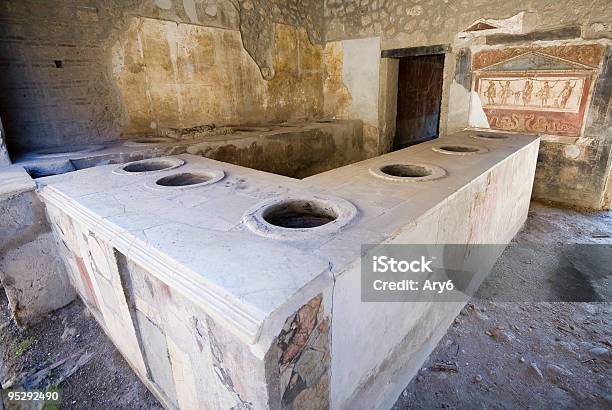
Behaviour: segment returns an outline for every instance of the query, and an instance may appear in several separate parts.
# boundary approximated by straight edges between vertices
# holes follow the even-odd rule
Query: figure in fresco
[[[542,88],[538,91],[539,92],[535,95],[541,99],[541,107],[545,107],[549,106],[548,101],[549,100],[551,96],[551,92],[554,86],[554,84],[551,86],[548,81],[544,81]]]
[[[489,105],[493,105],[495,104],[496,92],[496,87],[494,81],[489,81],[488,86],[484,94],[487,98],[488,102]]]
[[[564,87],[560,93],[559,96],[560,100],[561,98],[560,105],[561,108],[565,108],[567,104],[568,100],[569,100],[576,85],[576,81],[573,85],[571,85],[570,80],[567,80]]]
[[[529,105],[529,104],[531,100],[533,88],[533,84],[531,80],[527,79],[524,85],[522,92],[522,97],[523,105],[525,106]]]
[[[508,100],[513,94],[513,92],[511,88],[510,81],[505,81],[505,83],[500,82],[501,90],[500,94],[501,100],[501,105],[507,105]]]

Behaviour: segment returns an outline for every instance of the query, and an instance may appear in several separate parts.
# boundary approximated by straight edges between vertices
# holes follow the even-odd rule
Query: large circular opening
[[[508,138],[508,136],[500,134],[476,134],[472,137],[479,139],[491,140],[506,139]]]
[[[161,178],[156,181],[157,185],[168,187],[173,187],[188,186],[207,182],[211,180],[211,176],[201,173],[186,172],[172,175]]]
[[[435,180],[443,177],[447,175],[447,171],[438,166],[429,163],[413,162],[395,163],[370,167],[369,172],[374,176],[388,181],[405,182],[423,182]]]
[[[477,152],[480,150],[476,147],[464,146],[456,145],[453,145],[449,146],[440,146],[439,149],[443,151],[453,152],[460,153],[470,153]]]
[[[350,202],[338,197],[326,197],[314,196],[312,197],[281,197],[271,198],[246,211],[243,217],[243,221],[250,230],[259,235],[280,240],[314,240],[336,232],[351,222],[358,213],[357,208]]]
[[[154,179],[150,179],[145,182],[145,186],[150,189],[158,191],[181,189],[192,189],[213,184],[223,179],[225,175],[224,171],[217,169],[198,169],[187,172],[177,172]]]
[[[314,122],[319,123],[332,123],[336,121],[332,119],[319,119],[321,120],[317,120]]]
[[[454,145],[443,145],[432,147],[434,151],[444,154],[455,155],[470,155],[480,153],[489,152],[486,148],[481,147],[472,145],[458,145],[460,144]]]
[[[173,168],[177,165],[171,161],[165,160],[145,160],[143,161],[134,162],[123,167],[122,169],[127,172],[132,173],[148,172],[155,171],[159,171]]]
[[[265,210],[262,214],[263,219],[270,224],[275,226],[294,229],[305,228],[312,228],[322,226],[332,222],[338,218],[337,212],[331,207],[321,202],[309,200],[288,200],[271,206]]]
[[[433,173],[424,166],[412,164],[390,164],[392,165],[387,165],[380,168],[381,172],[388,175],[396,177],[407,178],[416,178],[429,176]]]

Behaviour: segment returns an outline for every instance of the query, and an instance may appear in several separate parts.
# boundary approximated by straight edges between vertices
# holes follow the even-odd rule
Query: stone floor
[[[527,224],[504,254],[485,284],[482,298],[474,298],[461,313],[423,367],[396,402],[394,409],[423,408],[610,408],[612,404],[612,304],[593,301],[610,301],[610,286],[600,278],[576,277],[554,264],[566,250],[562,243],[612,243],[612,212],[583,214],[532,203]],[[56,312],[31,329],[20,331],[8,318],[6,297],[0,292],[0,381],[3,387],[21,385],[42,388],[59,388],[63,397],[63,408],[159,408],[157,402],[139,381],[81,304],[77,301]],[[569,293],[558,284],[563,275],[590,285]],[[585,302],[560,303],[561,300],[580,300]]]

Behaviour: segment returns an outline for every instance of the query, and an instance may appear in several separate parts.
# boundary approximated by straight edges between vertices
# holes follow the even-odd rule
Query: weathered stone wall
[[[384,49],[451,43],[458,32],[463,30],[480,18],[504,19],[523,11],[537,13],[537,26],[542,29],[582,23],[586,35],[594,37],[612,36],[612,27],[609,23],[612,19],[612,11],[607,0],[598,0],[588,3],[578,0],[559,2],[547,0],[532,0],[517,2],[507,2],[496,0],[409,0],[363,0],[357,1],[327,0],[325,13],[326,23],[326,41],[360,37],[382,36]]]
[[[280,68],[273,66],[274,23],[285,23],[305,27],[313,44],[322,40],[323,4],[317,0],[284,2],[280,1],[194,0],[93,0],[86,2],[75,0],[51,0],[43,2],[32,0],[7,0],[0,2],[0,87],[3,91],[0,95],[0,111],[8,137],[7,144],[10,152],[29,151],[44,147],[83,144],[112,140],[120,137],[129,122],[128,109],[113,77],[112,64],[112,47],[130,26],[133,17],[147,17],[166,21],[236,30],[240,30],[245,48],[260,68],[264,78],[271,79]]]
[[[589,137],[578,138],[562,137],[544,137],[541,141],[533,192],[534,198],[550,203],[567,205],[578,208],[595,209],[609,209],[612,205],[610,198],[605,196],[606,184],[609,184],[612,156],[612,148],[609,140]]]
[[[502,2],[495,0],[480,0],[476,2],[460,1],[436,1],[364,0],[357,2],[330,0],[326,2],[325,18],[326,42],[376,36],[380,36],[382,50],[443,44],[451,46],[446,55],[440,129],[441,134],[451,133],[468,126],[466,107],[469,107],[471,77],[464,72],[460,77],[456,78],[457,71],[471,63],[468,47],[471,43],[458,40],[458,34],[480,19],[506,19],[525,12],[522,32],[545,31],[547,35],[540,36],[528,34],[523,36],[511,35],[501,35],[476,38],[471,45],[495,44],[499,46],[508,43],[577,38],[589,39],[612,38],[612,25],[608,24],[612,17],[612,12],[606,0],[597,0],[587,6],[581,2],[557,3],[544,0],[533,0],[525,2]]]

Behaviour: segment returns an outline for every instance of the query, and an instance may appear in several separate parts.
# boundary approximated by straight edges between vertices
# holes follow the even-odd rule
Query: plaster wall
[[[325,18],[326,38],[328,42],[357,38],[381,36],[381,49],[385,50],[412,47],[431,46],[441,44],[454,45],[453,49],[448,53],[445,68],[440,130],[442,134],[454,132],[466,126],[465,108],[470,106],[466,96],[470,90],[469,83],[465,84],[455,76],[456,66],[460,64],[462,41],[458,41],[457,34],[468,28],[480,19],[507,19],[525,11],[521,31],[526,32],[537,30],[547,30],[567,26],[577,27],[579,36],[582,29],[584,39],[608,38],[612,37],[612,27],[607,23],[611,18],[611,12],[605,0],[600,0],[586,5],[578,1],[561,4],[544,0],[535,0],[518,3],[502,3],[492,0],[481,0],[474,2],[427,2],[381,1],[371,0],[358,3],[339,0],[326,1]],[[475,43],[483,44],[489,41],[480,36]],[[566,34],[553,34],[552,38],[568,38]],[[512,36],[507,36],[503,41],[512,42]],[[572,36],[576,37],[575,29]],[[530,40],[537,41],[537,37]]]
[[[367,38],[326,43],[324,54],[325,74],[324,89],[325,115],[336,118],[361,119],[364,124],[364,136],[366,144],[365,151],[375,156],[379,151],[379,137],[380,133],[379,114],[380,52],[380,37]]]
[[[269,81],[263,78],[257,65],[243,46],[239,31],[200,26],[153,19],[134,18],[113,47],[113,75],[127,111],[127,123],[121,134],[138,134],[157,133],[158,129],[188,128],[204,124],[257,124],[318,117],[322,114],[323,99],[321,46],[311,44],[305,29],[279,24],[274,25],[272,60],[275,75]]]
[[[547,202],[586,209],[609,209],[611,205],[604,195],[610,172],[611,133],[609,114],[611,88],[609,67],[610,45],[605,41],[598,42],[574,40],[562,42],[539,42],[537,46],[529,43],[520,43],[513,47],[493,46],[480,46],[472,47],[474,69],[479,70],[473,79],[470,118],[471,123],[482,128],[499,128],[518,131],[526,130],[543,134],[534,189],[534,198]],[[512,79],[512,65],[521,66],[523,59],[530,55],[542,61],[543,67],[524,68],[535,85],[531,102],[525,98],[525,88],[518,87],[514,97],[520,109],[512,110],[510,99],[506,108],[487,104],[486,90],[478,89],[477,84],[487,84],[479,77],[496,76],[496,70]],[[541,83],[552,73],[558,77],[550,77],[550,83],[569,90],[570,99],[563,100],[561,93],[552,88],[550,101],[546,103],[542,99]],[[498,86],[496,104],[500,104],[500,93],[504,90]],[[490,69],[486,68],[488,63],[496,63]],[[498,56],[485,62],[487,57]]]
[[[609,139],[604,139],[589,137],[578,138],[546,136],[542,138],[541,146],[534,186],[533,196],[541,201],[584,209],[612,209],[612,203],[606,194],[610,181],[610,175],[612,156],[612,145]]]

